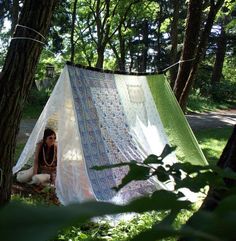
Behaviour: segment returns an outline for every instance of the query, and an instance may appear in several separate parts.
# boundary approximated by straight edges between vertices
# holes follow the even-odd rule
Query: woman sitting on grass
[[[57,157],[56,133],[52,130],[53,129],[48,128],[46,130],[45,128],[43,139],[38,143],[37,144],[34,161],[33,175],[40,174],[49,174],[50,176],[50,180],[52,184],[55,184],[56,175]]]

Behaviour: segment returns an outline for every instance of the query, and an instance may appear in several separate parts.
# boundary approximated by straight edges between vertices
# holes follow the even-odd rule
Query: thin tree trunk
[[[148,22],[146,21],[145,20],[142,24],[142,29],[143,41],[143,45],[141,58],[141,62],[139,67],[139,71],[142,72],[146,72],[147,64],[148,47],[149,46],[148,39],[148,33],[149,35],[148,26]]]
[[[201,36],[199,45],[198,46],[195,58],[193,62],[192,67],[190,72],[183,90],[179,98],[178,97],[179,103],[180,105],[184,112],[186,110],[187,100],[191,89],[194,83],[194,82],[199,65],[206,50],[207,45],[209,37],[216,15],[223,4],[225,0],[218,0],[216,4],[215,4],[213,0],[210,2],[212,2],[208,16],[204,29]]]
[[[19,9],[19,0],[13,0],[12,16],[11,32],[11,36],[13,35],[16,25],[18,21]]]
[[[113,44],[110,38],[109,42],[110,46],[114,53],[116,58],[116,62],[120,71],[125,71],[126,64],[125,55],[125,40],[122,34],[121,25],[120,26],[118,30],[119,47],[119,51],[120,49],[119,53],[118,50]]]
[[[11,193],[13,160],[16,143],[16,136],[18,132],[23,106],[27,97],[32,84],[35,71],[43,46],[41,43],[28,39],[13,39],[10,44],[4,65],[0,77],[0,137],[0,168],[3,175],[0,188],[0,206],[6,204],[10,199]],[[57,1],[58,0],[26,0],[21,13],[19,24],[29,27],[39,32],[44,36],[47,34],[50,23],[53,10]],[[13,36],[14,37],[25,37],[35,39],[41,41],[45,41],[40,35],[29,29],[17,28]]]
[[[74,0],[73,9],[72,18],[71,33],[70,39],[71,45],[71,56],[70,60],[73,64],[74,63],[75,51],[74,35],[75,29],[76,16],[76,12],[77,4],[78,0]]]
[[[215,97],[214,94],[214,90],[217,86],[217,85],[220,81],[220,79],[222,75],[222,73],[224,61],[226,50],[227,39],[226,34],[224,27],[225,26],[221,26],[221,32],[217,43],[217,47],[215,63],[214,64],[213,71],[211,79],[212,91],[213,98]]]
[[[119,33],[119,37],[120,53],[119,69],[121,71],[125,71],[126,69],[126,63],[125,54],[126,56],[125,40],[122,34],[122,30],[120,26],[119,30],[118,35]]]
[[[176,97],[179,102],[183,91],[190,72],[191,68],[193,64],[191,60],[192,59],[193,59],[195,55],[198,42],[200,27],[201,22],[202,10],[203,1],[201,0],[197,1],[193,0],[190,0],[188,8],[187,24],[186,29],[183,49],[181,57],[181,60],[186,62],[184,62],[180,63],[178,72],[174,87],[174,92]]]
[[[179,0],[172,0],[173,12],[173,19],[171,25],[171,29],[170,33],[171,37],[171,44],[170,59],[170,63],[171,65],[175,63],[177,60],[177,55],[178,37],[178,29],[179,11],[180,5]],[[173,90],[178,70],[178,66],[173,66],[175,67],[170,68],[170,84]]]
[[[100,68],[101,69],[103,68],[104,58],[104,52],[105,48],[104,44],[100,43],[102,44],[97,48],[97,54],[98,56],[96,64],[96,68]]]

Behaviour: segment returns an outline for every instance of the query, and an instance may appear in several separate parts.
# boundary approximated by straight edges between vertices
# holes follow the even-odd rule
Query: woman
[[[44,133],[43,140],[38,143],[36,149],[34,163],[33,175],[40,174],[49,174],[51,178],[51,183],[55,184],[56,173],[57,159],[57,146],[55,140],[56,142],[56,134],[52,129],[48,128],[44,130]]]

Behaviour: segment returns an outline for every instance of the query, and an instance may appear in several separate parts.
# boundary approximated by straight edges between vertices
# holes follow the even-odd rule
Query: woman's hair
[[[56,133],[51,129],[50,128],[46,128],[44,132],[43,141],[44,142],[45,142],[48,136],[55,135],[56,138]]]

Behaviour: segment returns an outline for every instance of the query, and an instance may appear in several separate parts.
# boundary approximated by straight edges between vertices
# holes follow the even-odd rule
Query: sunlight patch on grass
[[[210,164],[214,164],[218,161],[227,142],[232,132],[233,128],[234,127],[224,127],[226,128],[210,129],[205,129],[200,131],[196,131],[195,134],[201,148],[207,159]]]

